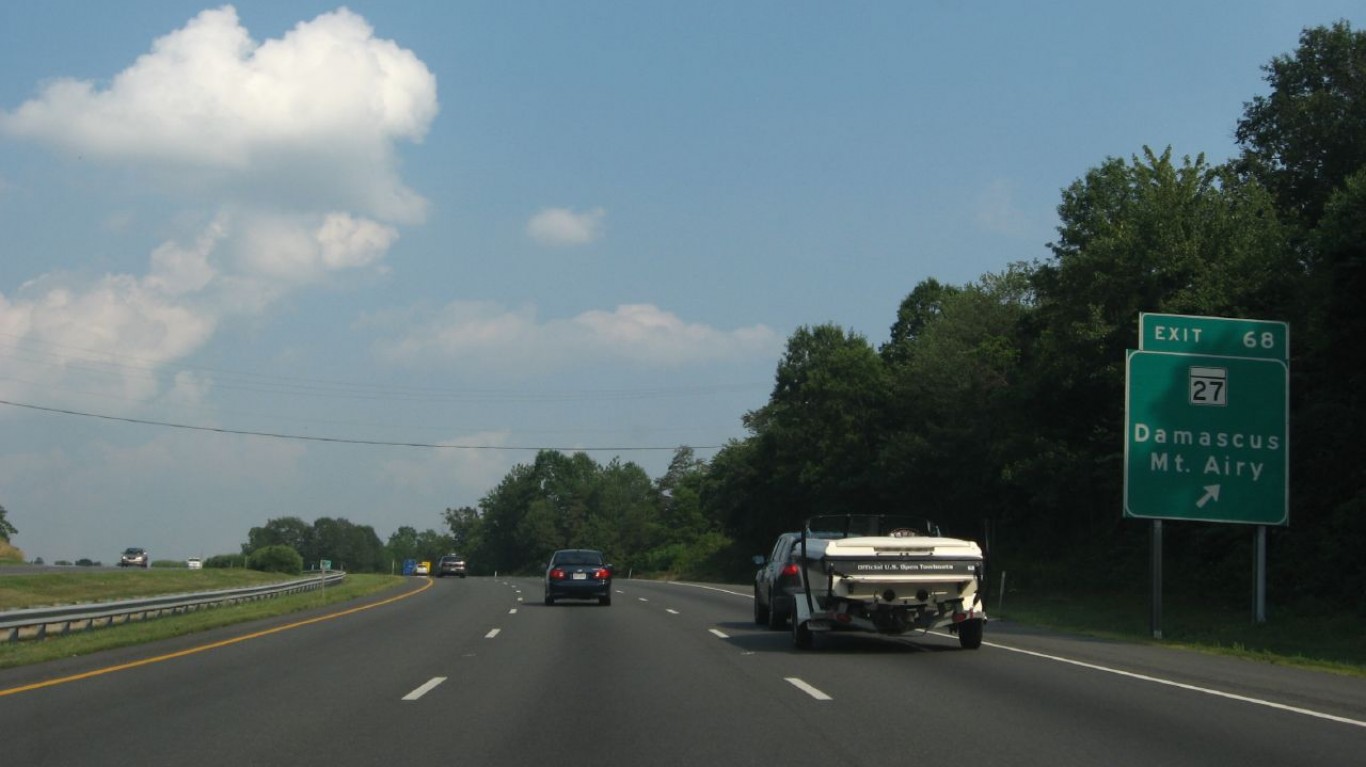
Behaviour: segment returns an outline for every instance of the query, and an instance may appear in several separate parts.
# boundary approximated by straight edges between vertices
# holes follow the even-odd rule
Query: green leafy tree
[[[776,372],[774,389],[767,404],[745,415],[744,422],[754,435],[755,450],[734,454],[758,462],[751,476],[761,479],[756,493],[749,498],[750,503],[730,508],[729,524],[749,546],[766,547],[765,541],[783,530],[796,529],[807,516],[818,513],[842,513],[882,508],[882,484],[875,473],[889,391],[886,365],[864,337],[830,324],[799,328],[789,340]]]
[[[705,516],[719,521],[721,528],[735,540],[735,545],[743,552],[742,556],[766,553],[777,533],[774,529],[790,524],[782,509],[782,500],[777,498],[766,473],[758,437],[752,436],[744,439],[728,441],[709,462],[705,481],[701,485],[699,498]]]
[[[706,462],[697,458],[692,447],[680,447],[676,451],[665,473],[655,483],[659,501],[660,539],[668,543],[681,543],[694,540],[705,533],[719,529],[717,521],[708,517],[702,505],[702,496],[708,476],[708,466]]]
[[[278,545],[288,546],[303,555],[309,556],[314,548],[314,527],[297,517],[288,516],[269,520],[264,526],[251,528],[248,535],[248,541],[242,547],[242,553],[248,555],[256,550],[267,546]]]
[[[453,547],[450,536],[429,528],[418,534],[417,539],[417,559],[431,562],[434,568],[441,557],[452,551]]]
[[[586,534],[591,494],[597,480],[598,465],[584,453],[566,455],[557,451],[540,451],[531,465],[517,465],[495,489],[481,500],[482,521],[481,525],[482,545],[478,555],[490,570],[529,572],[539,569],[553,549],[596,545]]]
[[[407,559],[418,559],[420,548],[417,530],[410,526],[401,526],[388,538],[387,547],[390,556],[400,562]]]
[[[1041,535],[1097,536],[1118,527],[1121,504],[1122,408],[1126,349],[1136,348],[1138,313],[1149,312],[1276,319],[1303,274],[1268,192],[1256,182],[1198,158],[1173,163],[1170,148],[1159,156],[1147,148],[1130,162],[1111,158],[1063,191],[1058,240],[1050,245],[1054,257],[1031,273],[1036,307],[1024,320],[1021,403],[1029,403],[1036,420],[1028,431],[1036,439],[1032,455],[1013,464],[1014,477],[1029,488],[1038,517],[1032,529]]]
[[[301,553],[310,566],[323,558],[333,561],[334,566],[354,572],[379,572],[388,570],[388,564],[383,544],[372,527],[355,524],[344,518],[321,517],[314,522],[312,539],[314,547]]]
[[[1302,31],[1299,47],[1293,54],[1276,57],[1263,68],[1272,93],[1248,101],[1235,134],[1244,151],[1241,164],[1273,192],[1283,213],[1294,218],[1306,229],[1314,228],[1333,194],[1344,185],[1346,179],[1366,166],[1366,43],[1366,33],[1354,31],[1346,20]]]
[[[652,481],[646,472],[636,464],[615,459],[599,471],[589,501],[589,515],[582,538],[601,551],[620,568],[632,569],[645,563],[647,553],[663,535],[663,529],[659,522],[659,500]]]
[[[642,569],[673,574],[686,573],[694,577],[730,577],[731,571],[724,560],[732,540],[721,532],[722,524],[710,515],[703,499],[709,491],[709,482],[713,474],[707,462],[697,458],[693,449],[685,446],[677,449],[665,473],[655,481],[654,495],[657,508],[650,549],[639,561]],[[736,563],[748,560],[742,555],[736,555]]]
[[[0,505],[0,539],[9,542],[12,536],[17,535],[17,530],[6,518],[7,512],[3,505]]]
[[[942,284],[932,277],[918,284],[899,306],[896,321],[891,327],[889,341],[879,350],[884,359],[891,364],[903,363],[913,353],[915,342],[929,325],[942,315],[944,303],[960,291],[958,287]]]
[[[879,458],[879,475],[886,478],[890,510],[921,514],[950,530],[976,535],[983,519],[998,518],[1013,509],[1005,468],[1013,456],[1030,449],[1020,441],[1024,411],[1017,399],[1019,368],[1019,324],[1030,308],[1031,293],[1026,270],[1018,265],[1002,274],[984,276],[979,283],[958,288],[944,288],[935,282],[936,308],[913,332],[896,341],[901,349],[892,365],[892,393],[887,411],[888,435]],[[908,301],[922,293],[920,286]]]
[[[1366,355],[1343,351],[1354,348],[1366,334],[1366,307],[1361,299],[1366,293],[1366,167],[1348,178],[1330,199],[1313,238],[1313,248],[1317,256],[1315,283],[1315,313],[1310,325],[1309,346],[1313,355],[1312,364],[1325,372],[1321,385],[1331,394],[1333,400],[1349,402],[1355,410],[1366,407]],[[1363,125],[1363,141],[1366,141],[1366,125]]]
[[[482,516],[477,508],[466,506],[458,508],[447,508],[443,515],[454,551],[470,557],[482,547]],[[470,568],[475,567],[475,563],[470,562]]]
[[[267,572],[276,572],[294,575],[300,574],[303,566],[303,559],[297,551],[287,545],[267,545],[252,552],[248,558],[248,565],[251,569]]]

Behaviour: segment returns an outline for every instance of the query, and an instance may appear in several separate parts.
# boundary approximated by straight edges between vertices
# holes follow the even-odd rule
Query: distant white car
[[[416,566],[414,574],[419,576],[424,575],[430,575],[431,569],[431,565],[429,561],[421,561]]]
[[[186,560],[186,565],[188,569],[197,570],[202,569],[202,560],[197,557],[193,557]]]

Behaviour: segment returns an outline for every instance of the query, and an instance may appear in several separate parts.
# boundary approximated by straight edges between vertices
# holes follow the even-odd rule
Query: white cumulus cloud
[[[539,320],[533,307],[510,309],[491,302],[456,301],[436,311],[370,316],[366,323],[379,329],[397,331],[377,345],[377,354],[388,360],[409,365],[441,363],[504,371],[553,370],[559,368],[623,361],[644,367],[669,368],[777,354],[783,341],[774,330],[762,325],[727,330],[685,321],[674,314],[649,304],[623,305],[609,311],[594,309],[566,319]]]
[[[200,347],[215,332],[216,320],[158,289],[148,280],[139,280],[127,275],[109,275],[82,290],[41,281],[27,285],[26,296],[12,301],[0,295],[0,336],[10,340],[9,347],[28,353],[0,354],[0,361],[12,377],[4,390],[21,397],[37,391],[47,394],[73,376],[82,380],[86,391],[99,390],[127,400],[144,400],[157,394],[160,386],[151,371]]]
[[[526,226],[527,234],[539,244],[551,246],[566,246],[588,244],[600,239],[606,212],[601,208],[579,213],[563,208],[547,208],[536,213],[528,222]]]
[[[326,207],[361,210],[389,221],[416,221],[424,215],[425,200],[400,182],[393,147],[398,140],[421,141],[438,110],[435,75],[410,51],[379,37],[362,17],[344,8],[299,24],[278,40],[255,43],[231,6],[201,12],[184,27],[156,40],[151,49],[101,88],[96,82],[63,78],[46,85],[38,96],[9,113],[0,112],[0,131],[110,162],[160,170],[160,179],[178,189],[209,190],[246,199],[327,199]]]
[[[362,17],[344,8],[298,24],[279,39],[254,42],[230,5],[195,15],[185,26],[154,41],[150,50],[107,81],[53,80],[13,111],[0,111],[0,133],[134,171],[177,207],[167,228],[182,229],[185,221],[208,221],[152,249],[145,274],[109,274],[97,279],[62,273],[35,276],[9,296],[0,293],[0,336],[23,357],[0,345],[0,367],[10,375],[0,392],[114,396],[128,407],[167,391],[172,399],[191,402],[210,392],[209,381],[159,374],[207,343],[225,319],[264,312],[288,292],[324,283],[340,272],[384,274],[384,258],[400,234],[392,224],[421,220],[426,202],[402,183],[397,173],[396,142],[422,140],[438,109],[435,77],[413,53],[379,37]],[[105,223],[120,232],[142,217],[122,209]]]
[[[240,240],[234,243],[242,266],[250,274],[296,284],[316,282],[330,272],[377,265],[398,236],[397,230],[369,219],[358,218],[337,211],[323,216],[273,214],[257,212],[239,213]]]

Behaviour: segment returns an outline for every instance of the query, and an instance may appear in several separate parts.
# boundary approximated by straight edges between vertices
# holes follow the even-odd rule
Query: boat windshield
[[[938,526],[928,520],[902,514],[847,514],[843,515],[823,515],[810,518],[806,525],[807,537],[822,539],[839,539],[851,537],[880,536],[898,537],[939,536],[940,532]]]

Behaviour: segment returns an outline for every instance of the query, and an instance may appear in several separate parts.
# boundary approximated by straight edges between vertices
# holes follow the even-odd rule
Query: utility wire
[[[387,441],[277,433],[221,428],[133,418],[55,408],[4,400],[0,400],[0,405],[58,414],[186,430],[261,437],[277,439],[391,447],[405,447],[441,449],[517,451],[601,452],[620,452],[677,450],[680,446],[561,447],[543,446],[458,445],[453,444]],[[696,450],[721,448],[721,446],[687,446]]]

